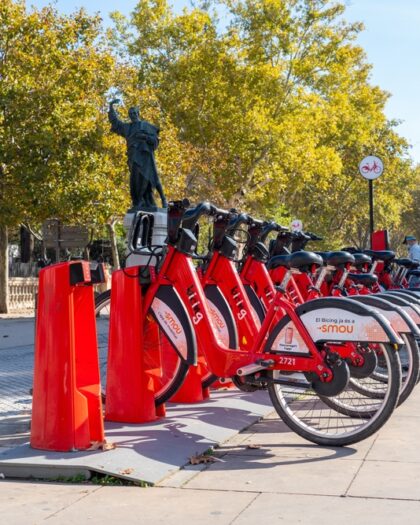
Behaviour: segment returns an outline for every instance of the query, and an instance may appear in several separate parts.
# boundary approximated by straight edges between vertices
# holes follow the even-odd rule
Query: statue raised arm
[[[111,124],[111,131],[117,134],[126,138],[129,131],[129,124],[125,123],[121,120],[120,120],[117,112],[113,106],[121,101],[119,99],[115,99],[110,102],[109,106],[108,117]]]

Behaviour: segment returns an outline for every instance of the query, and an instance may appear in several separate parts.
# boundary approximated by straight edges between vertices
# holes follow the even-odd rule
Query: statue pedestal
[[[153,216],[153,224],[151,228],[151,246],[164,246],[167,235],[167,208],[158,208],[157,211],[152,211],[144,210],[145,214]],[[126,267],[144,265],[148,264],[154,266],[156,265],[156,257],[147,255],[147,253],[145,255],[131,254],[126,260]],[[128,212],[124,218],[123,224],[129,233],[136,214],[135,212]],[[140,229],[138,247],[143,249],[142,251],[150,253],[150,251],[147,247],[147,241],[142,239],[142,232]]]

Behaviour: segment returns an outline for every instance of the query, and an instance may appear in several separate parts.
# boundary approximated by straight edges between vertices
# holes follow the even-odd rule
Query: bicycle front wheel
[[[328,446],[343,446],[353,444],[365,439],[373,434],[384,425],[391,415],[398,401],[401,379],[401,369],[398,354],[390,345],[383,345],[383,358],[388,380],[384,385],[384,396],[379,399],[370,398],[355,391],[350,382],[343,392],[336,396],[329,398],[324,398],[315,393],[303,374],[283,374],[277,370],[270,373],[268,389],[271,400],[278,414],[289,427],[302,437],[317,444]]]

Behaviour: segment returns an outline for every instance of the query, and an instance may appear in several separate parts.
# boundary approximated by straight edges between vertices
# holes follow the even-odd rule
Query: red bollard
[[[210,393],[209,388],[202,388],[202,381],[203,377],[207,372],[207,368],[204,357],[199,356],[197,366],[190,366],[186,377],[182,385],[175,395],[170,398],[170,402],[177,403],[198,403],[204,401],[210,397]]]
[[[71,261],[50,266],[41,270],[39,277],[39,292],[36,325],[33,401],[30,445],[37,449],[59,451],[86,450],[95,442],[104,442],[104,437],[97,344],[93,287],[89,263],[85,261]]]
[[[112,272],[112,284],[110,326],[106,392],[105,415],[105,420],[129,423],[141,423],[155,420],[159,416],[165,415],[164,405],[156,409],[155,404],[155,392],[153,375],[156,367],[151,370],[143,351],[144,344],[143,331],[143,318],[139,267],[132,267]],[[148,337],[154,340],[147,343],[159,345],[158,338],[154,336],[152,332],[148,332]]]

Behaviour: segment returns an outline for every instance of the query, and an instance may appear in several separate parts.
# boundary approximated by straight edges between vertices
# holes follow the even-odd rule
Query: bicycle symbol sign
[[[382,161],[379,157],[373,156],[367,156],[360,162],[359,167],[359,171],[362,176],[368,180],[372,180],[376,179],[381,176],[384,170],[384,166]]]
[[[302,231],[303,227],[302,221],[297,219],[296,219],[292,221],[291,226],[291,231]]]

